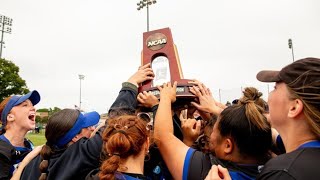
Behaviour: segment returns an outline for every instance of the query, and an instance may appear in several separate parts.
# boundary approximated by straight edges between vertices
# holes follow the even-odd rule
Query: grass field
[[[42,145],[46,143],[46,141],[45,137],[44,132],[41,132],[37,134],[35,133],[28,133],[26,137],[30,140],[31,140],[34,145],[37,146]]]

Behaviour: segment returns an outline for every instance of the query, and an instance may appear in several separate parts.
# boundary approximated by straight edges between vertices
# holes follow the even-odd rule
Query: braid
[[[115,178],[115,173],[119,167],[120,161],[120,156],[116,155],[112,155],[112,156],[103,162],[100,169],[101,169],[101,172],[99,174],[99,179],[102,180],[114,180]]]
[[[120,167],[120,163],[121,157],[125,159],[128,155],[128,152],[132,149],[132,145],[133,143],[131,137],[128,136],[124,130],[117,131],[113,128],[106,132],[108,133],[108,134],[105,146],[108,153],[109,158],[102,163],[101,170],[99,177],[102,180],[108,180],[115,179],[115,173],[118,169]],[[104,139],[106,139],[105,136]]]
[[[52,150],[50,146],[46,143],[42,148],[41,152],[40,153],[42,160],[39,167],[41,173],[41,177],[40,175],[39,180],[46,180],[47,178],[47,170],[49,163],[50,156],[52,155]]]
[[[123,165],[123,160],[127,159],[130,156],[135,156],[139,154],[143,149],[143,144],[146,142],[149,135],[146,127],[147,123],[141,119],[136,116],[124,115],[109,119],[107,128],[104,130],[102,138],[105,143],[104,149],[109,154],[109,159],[105,160],[102,164],[100,169],[99,178],[102,180],[106,180],[115,179],[116,174],[118,170],[122,171],[128,168]]]
[[[72,109],[64,109],[62,110],[57,112],[53,114],[49,117],[48,122],[46,127],[45,136],[47,141],[46,143],[42,148],[40,152],[41,160],[42,160],[39,166],[39,169],[41,173],[39,180],[46,180],[48,176],[48,168],[50,161],[52,155],[57,151],[63,151],[67,148],[67,144],[62,147],[57,147],[56,144],[59,139],[60,138],[64,136],[74,125],[80,113],[78,110]]]

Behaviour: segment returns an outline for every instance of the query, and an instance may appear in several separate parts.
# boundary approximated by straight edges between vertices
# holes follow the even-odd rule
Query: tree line
[[[19,74],[19,67],[15,65],[12,61],[4,59],[0,59],[0,101],[4,100],[4,98],[8,97],[14,94],[25,94],[29,92],[29,90],[27,87],[25,80],[22,79]]]

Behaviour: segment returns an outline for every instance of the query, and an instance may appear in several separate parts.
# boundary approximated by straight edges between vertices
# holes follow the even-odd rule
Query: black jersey
[[[14,146],[13,146],[7,138],[2,134],[0,137],[0,179],[7,179],[11,178],[12,175],[14,171],[15,171],[19,164],[29,152],[31,152],[34,146],[32,142],[28,139],[24,139],[24,147]]]
[[[205,179],[205,178],[210,170],[212,165],[220,165],[228,169],[230,175],[233,180],[251,180],[255,179],[258,174],[261,167],[261,166],[254,164],[240,164],[234,163],[229,161],[221,160],[211,155],[203,153],[199,151],[197,151],[191,148],[189,148],[186,155],[184,163],[183,171],[183,175],[182,179],[185,180],[194,180]]]
[[[257,179],[264,180],[264,179],[277,180],[291,180],[289,179],[296,180],[316,180],[320,179],[320,169],[319,171],[320,163],[320,148],[314,147],[307,148],[300,148],[292,152],[285,154],[280,155],[268,161],[265,165],[261,173]]]
[[[102,130],[100,129],[96,134],[96,135],[89,139],[85,138],[82,138],[75,143],[71,145],[67,148],[56,151],[49,159],[49,164],[47,170],[47,180],[54,179],[64,180],[71,179],[85,179],[86,175],[92,170],[100,166],[100,153],[102,149],[102,139],[101,134]],[[38,180],[41,174],[39,168],[39,166],[42,160],[40,155],[38,155],[26,166],[21,176],[21,180]]]

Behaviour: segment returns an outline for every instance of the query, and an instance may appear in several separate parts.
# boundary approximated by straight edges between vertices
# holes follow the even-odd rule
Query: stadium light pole
[[[0,60],[2,57],[2,51],[4,43],[3,39],[4,35],[4,33],[6,33],[11,34],[12,28],[11,30],[12,23],[12,19],[3,15],[0,15],[0,29],[1,33],[0,50]]]
[[[221,89],[219,87],[219,99],[220,103],[222,103],[221,100]]]
[[[81,95],[81,81],[85,79],[83,78],[86,76],[79,74],[78,77],[79,75],[80,85],[80,95],[79,108],[80,112],[81,110],[81,102],[82,104]]]
[[[147,10],[147,33],[149,30],[149,6],[151,6],[151,5],[156,3],[156,0],[142,0],[138,2],[137,5],[137,7],[138,5],[137,10],[140,10],[144,8],[145,6]]]
[[[292,39],[288,39],[288,45],[290,50],[291,48],[292,52],[292,57],[294,63],[294,55],[293,44]]]

